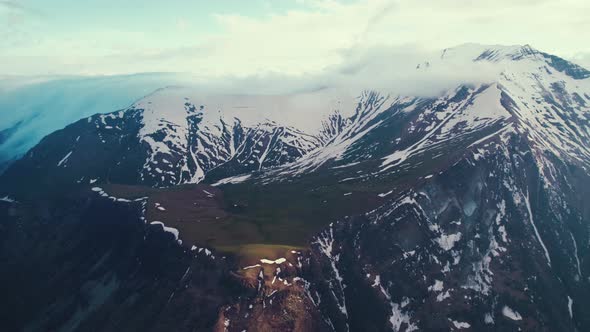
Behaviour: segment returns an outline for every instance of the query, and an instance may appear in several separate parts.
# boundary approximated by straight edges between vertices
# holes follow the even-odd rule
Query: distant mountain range
[[[416,64],[416,72],[483,62],[495,71],[494,79],[478,83],[466,82],[433,97],[396,95],[387,91],[361,90],[355,98],[333,87],[285,95],[236,95],[202,94],[190,87],[166,86],[144,95],[127,107],[91,114],[82,109],[78,120],[40,139],[28,135],[47,114],[40,110],[0,131],[0,160],[6,169],[0,176],[0,261],[12,272],[0,276],[0,319],[8,330],[118,331],[122,330],[171,331],[587,331],[590,325],[585,309],[590,303],[590,70],[528,46],[489,46],[470,44],[442,51],[439,58]],[[158,83],[154,80],[114,94],[121,103],[130,94]],[[52,129],[73,116],[72,112],[51,125]]]

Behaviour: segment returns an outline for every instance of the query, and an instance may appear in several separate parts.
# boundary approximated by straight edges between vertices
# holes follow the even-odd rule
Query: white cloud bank
[[[581,41],[583,33],[590,30],[590,20],[586,17],[590,9],[590,2],[583,0],[507,0],[485,1],[455,0],[297,0],[307,5],[301,9],[257,17],[234,14],[214,15],[222,31],[184,40],[181,47],[162,47],[163,41],[136,27],[127,31],[102,29],[98,31],[72,32],[71,38],[48,38],[37,40],[33,44],[8,48],[0,58],[0,72],[7,74],[31,75],[48,74],[118,74],[145,72],[189,72],[204,77],[267,75],[277,74],[297,76],[316,74],[336,66],[347,66],[352,56],[373,54],[376,49],[389,49],[391,53],[402,54],[424,53],[468,42],[487,44],[530,44],[541,50],[568,58],[581,59],[579,63],[588,64],[590,45]],[[187,18],[179,22],[181,30],[187,27]]]

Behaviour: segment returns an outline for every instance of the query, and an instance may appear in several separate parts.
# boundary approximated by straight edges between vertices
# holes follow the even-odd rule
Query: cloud
[[[44,17],[41,12],[23,5],[22,3],[15,1],[0,1],[0,48],[5,53],[9,50],[17,49],[33,45],[40,39],[32,33],[32,27],[37,19]],[[10,66],[10,62],[4,72],[11,73]],[[0,64],[0,69],[3,69]]]
[[[4,10],[17,11],[23,11],[25,10],[23,6],[20,4],[16,2],[12,1],[0,1],[0,8],[3,8]]]
[[[586,53],[579,53],[571,57],[570,60],[580,65],[589,70],[590,70],[590,52]]]
[[[26,9],[19,4],[11,1],[0,1],[0,19],[4,25],[4,29],[8,29],[21,24],[24,22],[25,14],[27,13]]]
[[[411,45],[405,45],[397,47],[376,47],[368,49],[348,50],[342,63],[326,70],[322,76],[327,86],[338,86],[355,91],[366,89],[374,89],[395,95],[428,96],[433,96],[462,84],[474,84],[490,82],[496,79],[500,69],[492,64],[483,62],[473,62],[468,59],[456,61],[452,59],[441,60],[441,50],[432,51]]]
[[[287,94],[307,92],[328,89],[332,89],[356,96],[363,90],[376,90],[386,94],[431,97],[463,84],[475,84],[492,82],[497,78],[501,68],[490,63],[468,61],[464,59],[441,59],[441,50],[431,51],[410,45],[404,45],[400,47],[376,47],[368,49],[343,50],[340,55],[343,59],[340,63],[306,75],[291,75],[279,72],[267,72],[248,75],[223,75],[215,78],[193,74],[177,75],[178,85],[188,86],[205,94]],[[482,53],[486,47],[481,46]]]
[[[30,15],[39,16],[43,14],[37,10],[24,5],[20,2],[16,1],[9,1],[5,0],[0,2],[0,15],[7,16],[21,16]]]
[[[68,32],[67,36],[48,36],[34,45],[5,47],[11,52],[0,59],[0,72],[15,74],[119,74],[139,72],[190,72],[199,76],[213,78],[230,76],[238,78],[269,75],[300,76],[318,75],[329,68],[341,66],[342,74],[358,65],[362,54],[383,54],[387,48],[398,57],[400,53],[425,53],[468,42],[488,44],[530,44],[544,51],[570,58],[579,53],[590,53],[590,44],[584,44],[573,38],[563,38],[590,30],[590,22],[585,15],[590,9],[590,2],[579,0],[550,1],[546,0],[500,0],[494,1],[448,0],[297,0],[301,5],[280,13],[251,16],[225,10],[223,14],[207,13],[215,20],[218,30],[196,36],[191,27],[199,17],[182,18],[172,17],[166,34],[156,35],[129,23],[130,27],[107,30],[103,27],[86,28]],[[20,43],[26,43],[42,33],[17,38]],[[380,55],[381,66],[387,67],[388,59]],[[181,39],[169,46],[167,40],[176,38]],[[43,59],[43,66],[33,62]]]

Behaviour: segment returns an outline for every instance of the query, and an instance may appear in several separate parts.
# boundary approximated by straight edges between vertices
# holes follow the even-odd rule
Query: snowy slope
[[[79,121],[49,136],[40,144],[27,153],[21,161],[31,167],[54,169],[38,176],[47,177],[47,181],[69,184],[93,182],[118,182],[164,187],[188,183],[199,183],[207,177],[210,182],[215,182],[224,178],[288,164],[327,144],[350,123],[345,117],[354,113],[356,104],[346,93],[328,89],[311,92],[288,95],[202,95],[192,88],[171,86],[159,89],[134,103],[126,109],[105,114],[97,114]],[[86,164],[90,158],[95,160],[91,168]],[[50,172],[59,172],[61,176],[50,176]]]
[[[120,134],[136,136],[136,140],[130,139],[118,153],[104,158],[119,160],[126,159],[124,151],[136,151],[142,163],[126,161],[126,171],[137,174],[139,182],[155,186],[168,186],[185,183],[216,182],[224,178],[263,171],[264,182],[289,179],[326,167],[344,167],[370,161],[372,171],[346,177],[350,180],[378,177],[401,168],[406,169],[416,167],[412,160],[427,154],[436,160],[447,156],[445,150],[475,146],[506,132],[523,134],[533,142],[538,162],[542,164],[549,154],[588,166],[590,158],[590,129],[588,125],[590,101],[590,73],[582,68],[527,46],[488,46],[470,44],[443,51],[439,57],[416,67],[417,71],[433,70],[437,67],[453,68],[468,62],[484,63],[496,75],[488,82],[462,85],[434,97],[399,96],[367,90],[354,97],[344,90],[324,89],[302,93],[279,95],[226,95],[205,93],[193,88],[173,86],[162,88],[139,100],[123,111],[90,117],[88,122],[100,144],[107,146],[121,146]],[[77,151],[68,148],[56,153],[55,165],[67,154],[70,163],[76,164]],[[96,174],[82,175],[73,182],[99,178],[106,181],[110,172],[106,168]],[[70,136],[72,146],[88,132],[84,131]],[[7,138],[4,147],[15,136],[5,131]],[[358,172],[358,167],[348,168],[351,172]]]
[[[516,330],[533,331],[587,330],[590,323],[583,313],[589,294],[587,264],[589,249],[587,186],[590,182],[588,140],[590,90],[588,74],[577,66],[565,66],[554,58],[527,47],[486,48],[469,44],[464,54],[460,49],[446,51],[441,62],[431,61],[429,66],[444,65],[444,59],[451,56],[472,61],[487,61],[503,70],[496,80],[482,85],[459,87],[438,98],[393,104],[389,112],[383,113],[373,128],[346,148],[319,161],[330,168],[314,168],[318,172],[331,173],[335,179],[329,185],[361,189],[346,194],[358,195],[367,188],[383,188],[383,193],[375,195],[386,200],[379,207],[357,216],[350,216],[330,225],[312,241],[312,249],[322,272],[315,278],[317,293],[313,296],[337,330],[360,330],[375,323],[397,331],[475,330],[480,331]],[[287,177],[306,167],[304,159],[280,170]]]
[[[487,46],[470,44],[443,51],[440,58],[428,61],[428,66],[418,66],[416,70],[431,70],[436,66],[454,67],[466,62],[484,62],[497,73],[494,80],[481,84],[467,84],[447,91],[437,98],[394,97],[389,96],[384,103],[376,103],[366,111],[372,115],[346,119],[351,124],[349,130],[340,133],[325,147],[274,173],[268,177],[274,180],[277,173],[287,178],[293,175],[302,174],[331,162],[337,167],[382,158],[380,165],[373,170],[374,174],[389,172],[406,164],[414,157],[427,154],[439,155],[444,148],[464,142],[474,146],[507,132],[523,134],[530,139],[538,156],[549,154],[584,164],[586,168],[590,163],[590,72],[573,64],[525,46]],[[360,105],[366,106],[361,96]],[[354,130],[361,127],[366,130]]]
[[[293,297],[306,303],[296,311],[305,320],[313,316],[327,325],[326,330],[347,331],[367,330],[422,331],[472,330],[483,331],[588,331],[590,320],[584,311],[590,305],[589,266],[590,128],[590,73],[582,68],[526,46],[496,46],[466,45],[446,50],[415,70],[426,71],[441,66],[456,67],[469,62],[480,62],[496,75],[487,82],[462,84],[433,97],[399,96],[367,90],[353,98],[332,89],[292,95],[237,96],[200,94],[196,89],[171,87],[158,90],[119,112],[90,116],[48,136],[0,177],[0,197],[6,196],[4,205],[22,201],[32,192],[53,195],[72,184],[78,193],[101,183],[168,187],[188,183],[207,182],[217,186],[215,195],[202,191],[219,202],[227,213],[237,217],[228,228],[238,231],[237,238],[247,237],[240,227],[252,220],[269,235],[264,240],[276,247],[278,230],[290,225],[309,240],[307,250],[292,250],[293,257],[256,257],[255,264],[228,267],[222,272],[200,263],[198,276],[222,280],[227,275],[251,274],[252,279],[239,280],[248,290],[218,303],[219,325],[242,331],[259,323],[285,317],[284,310],[291,310]],[[182,284],[163,298],[163,306],[181,298],[182,306],[195,305],[186,294],[210,294],[209,283],[196,279],[189,289]],[[157,224],[157,228],[174,232],[170,248],[178,248],[178,236],[187,247],[191,233],[201,234],[202,224],[193,222],[170,229],[171,225]],[[203,185],[154,190],[164,196],[179,190],[209,188]],[[172,195],[170,202],[191,205],[190,216],[201,208],[188,196],[186,203]],[[155,208],[176,219],[174,204],[161,206],[159,200]],[[178,267],[181,282],[193,277],[189,269]],[[142,232],[129,237],[150,244]],[[162,287],[153,277],[146,283]],[[96,213],[80,213],[80,220]],[[218,259],[225,264],[232,264],[232,259]],[[17,229],[28,223],[13,223]]]
[[[148,149],[148,156],[142,170],[142,180],[150,177],[159,184],[197,183],[203,180],[208,172],[215,170],[221,176],[282,165],[291,162],[320,147],[338,130],[330,120],[329,114],[336,116],[348,110],[341,110],[340,106],[346,98],[331,91],[323,91],[306,94],[267,96],[198,96],[193,89],[173,87],[159,90],[132,105],[126,112],[132,113],[137,111],[141,112],[141,128],[138,134],[140,142],[145,143]]]
[[[588,161],[589,133],[588,122],[590,118],[590,72],[576,65],[526,46],[497,47],[493,48],[482,46],[470,45],[465,47],[466,52],[462,53],[463,57],[455,55],[464,49],[448,50],[441,61],[457,61],[459,57],[463,61],[467,53],[473,61],[488,61],[501,69],[497,82],[502,90],[511,98],[511,109],[519,119],[519,125],[531,135],[533,140],[540,144],[541,148],[547,149],[558,156]]]
[[[106,113],[125,108],[136,100],[160,87],[176,82],[174,75],[158,74],[143,74],[138,75],[103,77],[61,77],[23,78],[5,79],[0,90],[0,171],[3,163],[21,156],[40,141],[45,136],[79,119],[98,113]]]

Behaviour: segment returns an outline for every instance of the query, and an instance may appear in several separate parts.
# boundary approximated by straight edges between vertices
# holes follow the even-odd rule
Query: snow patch
[[[502,310],[502,314],[509,319],[517,321],[522,320],[522,316],[519,313],[507,306],[504,306]]]
[[[444,285],[443,281],[437,280],[435,280],[435,283],[431,286],[428,289],[428,290],[436,292],[439,292],[443,290],[444,289]]]
[[[459,232],[455,234],[447,234],[441,233],[440,237],[436,239],[436,241],[443,250],[447,251],[451,250],[454,246],[456,242],[460,241],[462,234]]]
[[[57,164],[57,167],[61,167],[63,164],[64,168],[69,158],[73,152],[74,151],[71,151],[65,155]]]
[[[0,197],[0,201],[2,201],[10,203],[14,203],[17,201],[13,199],[8,196],[6,196],[1,198]]]
[[[551,267],[551,261],[550,257],[549,252],[543,241],[541,237],[534,221],[531,207],[529,194],[527,191],[527,195],[523,198],[525,198],[525,206],[526,206],[530,222],[533,228],[538,241],[542,247],[544,251],[545,256],[547,260],[549,267]]]
[[[179,235],[179,231],[177,229],[170,227],[165,226],[161,221],[154,221],[149,224],[154,225],[160,225],[164,231],[164,232],[171,233],[178,242],[179,238],[178,240]]]
[[[250,269],[258,267],[262,267],[261,266],[260,264],[256,264],[254,265],[248,266],[241,268],[244,270]]]
[[[285,258],[280,258],[275,260],[264,259],[260,259],[260,262],[266,264],[281,264],[287,261],[286,260]]]
[[[211,185],[214,186],[218,186],[228,184],[234,184],[241,183],[251,178],[252,174],[245,174],[247,175],[242,175],[225,178],[218,181]]]
[[[393,194],[393,190],[390,191],[385,193],[382,193],[378,194],[378,198],[379,197],[383,198],[391,194],[392,192]]]
[[[462,322],[456,321],[449,319],[454,326],[458,329],[463,329],[470,328],[471,326],[470,324],[466,322]]]

